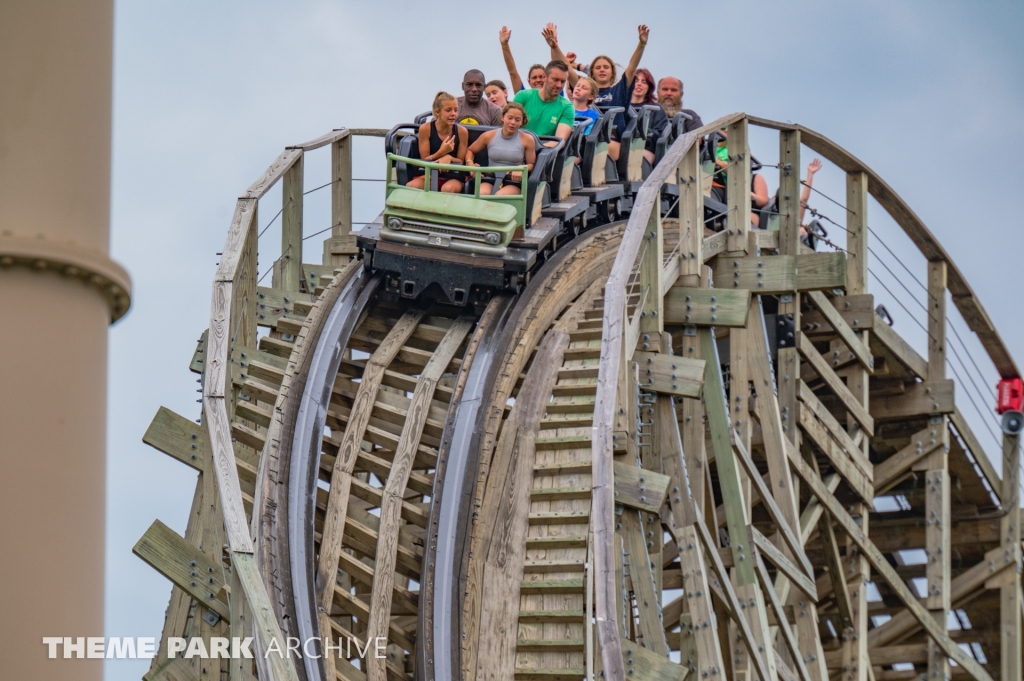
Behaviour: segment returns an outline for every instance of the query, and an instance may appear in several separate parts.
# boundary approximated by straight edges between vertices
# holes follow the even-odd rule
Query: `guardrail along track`
[[[929,678],[1019,679],[1021,658],[1019,436],[1000,432],[1001,475],[972,429],[984,424],[959,408],[988,376],[949,380],[947,354],[949,324],[975,333],[991,376],[1017,377],[1016,365],[963,276],[913,211],[873,171],[828,139],[803,127],[733,114],[678,139],[633,198],[629,220],[589,230],[556,249],[523,290],[471,310],[391,297],[355,257],[351,226],[351,138],[344,129],[287,150],[239,201],[214,286],[213,314],[191,364],[202,377],[202,423],[161,410],[143,439],[200,472],[185,536],[156,521],[134,550],[175,584],[162,636],[253,636],[261,653],[288,637],[330,639],[332,657],[257,655],[256,661],[170,658],[162,646],[147,679],[249,678],[322,680],[675,679],[805,681]],[[880,207],[920,250],[928,347],[917,350],[883,319],[869,290],[869,242],[890,236],[867,216]],[[846,175],[845,245],[816,252],[800,242],[800,153],[805,146],[836,165]],[[303,155],[328,144],[332,151],[332,230],[321,266],[301,262]],[[750,229],[748,125],[779,131],[778,231]],[[730,135],[727,230],[706,232],[698,137],[726,126]],[[257,286],[257,201],[280,179],[283,190],[282,246],[270,288]],[[962,318],[948,318],[946,290]]]

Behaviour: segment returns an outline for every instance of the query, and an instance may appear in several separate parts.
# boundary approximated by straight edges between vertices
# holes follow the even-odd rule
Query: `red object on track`
[[[997,413],[1002,414],[1008,411],[1022,411],[1022,406],[1024,406],[1024,383],[1021,378],[1001,379],[997,387]]]

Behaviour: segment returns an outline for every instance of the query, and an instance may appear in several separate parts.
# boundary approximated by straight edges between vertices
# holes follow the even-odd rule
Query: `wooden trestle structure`
[[[352,139],[384,131],[343,129],[285,151],[239,200],[213,286],[212,314],[190,367],[202,375],[202,423],[161,408],[143,440],[200,472],[185,536],[156,521],[134,551],[174,583],[163,637],[255,636],[256,659],[170,659],[163,644],[146,679],[404,680],[581,679],[856,681],[928,678],[1020,679],[1022,607],[1018,437],[1003,434],[1001,477],[958,409],[946,367],[946,301],[951,299],[1003,378],[1020,374],[977,298],[936,237],[882,179],[835,143],[804,127],[733,114],[679,138],[639,191],[628,220],[590,229],[556,250],[519,295],[495,295],[481,312],[391,297],[357,259],[352,228]],[[929,346],[921,355],[878,316],[868,285],[869,196],[900,225],[927,261]],[[797,218],[802,146],[846,171],[846,252],[813,252],[801,244]],[[329,145],[332,156],[333,228],[320,265],[302,264],[303,155]],[[780,231],[750,230],[748,126],[779,131]],[[704,233],[698,135],[729,127],[729,231]],[[257,210],[260,198],[279,181],[283,188],[282,245],[270,288],[257,285]],[[327,637],[336,648],[330,660],[263,655],[286,637]],[[901,513],[877,513],[872,502],[880,496],[900,497]],[[678,212],[662,217],[665,184],[678,187]],[[925,550],[924,564],[907,564],[899,551]],[[386,656],[373,656],[377,639],[387,639]],[[778,298],[777,313],[764,314],[768,297]],[[908,584],[926,578],[923,595]]]

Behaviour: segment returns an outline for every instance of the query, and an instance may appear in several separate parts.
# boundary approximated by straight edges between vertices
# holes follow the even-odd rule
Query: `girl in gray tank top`
[[[480,166],[474,162],[474,156],[486,150],[488,166],[527,166],[528,171],[533,169],[537,151],[534,136],[519,130],[527,121],[525,109],[518,103],[508,102],[502,110],[502,128],[485,131],[466,151],[466,166]],[[502,179],[500,187],[494,193],[504,195],[521,193],[523,180],[522,173],[517,171],[506,174]],[[491,194],[496,177],[489,173],[484,173],[480,187],[481,195]]]

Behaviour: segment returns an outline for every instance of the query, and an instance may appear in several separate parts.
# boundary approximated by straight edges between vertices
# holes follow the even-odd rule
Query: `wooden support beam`
[[[945,261],[929,261],[928,266],[928,338],[929,349],[928,364],[928,382],[942,381],[946,376],[946,303],[947,267]]]
[[[645,334],[660,334],[664,329],[664,295],[662,269],[664,258],[664,236],[659,206],[654,206],[649,217],[639,263],[639,283],[642,301],[640,309],[640,333]],[[627,349],[631,352],[636,347]]]
[[[904,474],[920,461],[940,448],[949,449],[949,433],[948,428],[941,428],[934,424],[930,426],[912,435],[908,445],[874,467],[874,478],[873,482],[876,495],[886,491],[900,480]]]
[[[867,408],[852,394],[846,384],[833,370],[826,359],[818,352],[804,333],[798,331],[798,348],[801,354],[818,374],[849,414],[869,436],[874,436],[874,420],[868,412]]]
[[[619,518],[628,568],[639,619],[637,635],[637,641],[642,642],[645,647],[668,660],[668,647],[661,618],[661,594],[657,589],[644,535],[644,528],[639,511],[627,510]]]
[[[799,252],[800,240],[800,211],[799,200],[801,192],[801,172],[800,149],[801,143],[799,130],[781,130],[779,136],[780,143],[779,154],[780,164],[779,183],[779,211],[780,215],[779,242],[780,253],[794,255]]]
[[[159,520],[155,521],[133,547],[132,552],[143,560],[204,606],[217,613],[220,617],[230,619],[229,605],[216,596],[224,585],[224,574],[220,564],[210,559],[208,555],[191,544]]]
[[[728,125],[728,160],[729,166],[726,171],[727,179],[727,215],[728,227],[727,250],[731,252],[748,252],[748,236],[750,229],[751,203],[751,190],[750,153],[748,141],[748,124],[746,118],[742,118]]]
[[[874,497],[873,478],[873,467],[855,444],[853,440],[807,386],[800,381],[799,396],[801,403],[798,416],[800,425],[818,448],[827,456],[837,471],[865,501],[870,501]],[[796,449],[790,451],[790,460],[794,458]]]
[[[712,330],[702,328],[697,331],[700,341],[702,356],[706,363],[704,401],[715,459],[726,511],[731,550],[733,554],[739,585],[753,583],[755,578],[752,560],[747,562],[745,553],[749,540],[746,531],[748,521],[739,468],[732,441],[733,432],[722,378],[720,361]]]
[[[695,640],[697,660],[691,672],[695,673],[694,679],[703,678],[714,678],[715,675],[724,676],[725,667],[716,626],[705,564],[697,531],[692,524],[677,529],[675,536],[678,547],[684,591],[686,595],[690,614],[691,630],[682,632],[683,636],[691,635]]]
[[[437,384],[475,323],[471,316],[461,316],[450,326],[444,338],[438,345],[419,377],[408,409],[408,413],[385,485],[381,507],[370,612],[367,627],[367,640],[387,639],[392,622],[391,609],[402,507],[417,450]],[[367,681],[387,681],[386,658],[367,657]]]
[[[746,289],[714,289],[677,285],[667,290],[664,302],[664,314],[665,324],[728,327],[741,327],[745,325],[747,313],[750,303],[751,292]]]
[[[933,382],[922,382],[909,385],[903,394],[891,396],[879,396],[872,400],[870,407],[871,415],[878,421],[898,420],[935,415],[950,414],[955,411],[954,391],[955,387],[952,378]]]
[[[783,636],[783,640],[797,666],[797,672],[801,681],[813,681],[804,660],[805,653],[801,648],[799,643],[790,625],[783,605],[773,587],[771,579],[759,551],[755,555],[757,569],[761,588]],[[811,600],[817,600],[815,595]]]
[[[847,323],[839,313],[825,294],[819,291],[813,291],[808,294],[810,300],[833,328],[842,340],[856,357],[861,366],[869,372],[873,372],[873,360],[868,346]]]
[[[879,552],[854,519],[848,515],[841,503],[828,491],[826,486],[808,465],[800,459],[794,459],[794,468],[808,485],[810,491],[822,503],[843,529],[873,567],[888,584],[897,597],[903,602],[916,620],[940,645],[947,655],[981,681],[992,681],[991,677],[977,661],[949,639],[944,629],[939,628],[930,614],[919,602],[917,596],[911,592],[897,572],[889,563],[885,555]]]
[[[1001,497],[1004,511],[1008,511],[1000,521],[1001,547],[1006,561],[1014,566],[1009,575],[1009,579],[1003,581],[1000,586],[1000,607],[1001,679],[1018,679],[1022,677],[1021,658],[1022,635],[1021,630],[1021,615],[1024,604],[1021,599],[1021,554],[1020,481],[1020,452],[1019,435],[1003,434],[1003,475]]]
[[[282,189],[281,255],[275,270],[280,274],[274,282],[274,287],[294,291],[300,290],[300,280],[302,276],[302,257],[304,160],[301,150],[298,157],[284,173]]]
[[[746,608],[741,606],[737,593],[732,584],[730,576],[719,555],[717,546],[702,516],[698,513],[694,527],[715,574],[717,576],[723,602],[733,617],[743,642],[748,648],[755,672],[762,679],[775,680],[759,649],[758,640],[752,630],[752,624],[756,626],[757,622],[751,623],[745,615]],[[719,619],[718,627],[720,631],[727,629],[723,619]],[[754,560],[746,561],[752,567]],[[751,581],[748,586],[754,586],[755,582]]]
[[[687,151],[678,169],[679,204],[678,208],[679,220],[679,231],[678,248],[680,261],[679,274],[682,281],[688,285],[693,285],[693,278],[701,278],[704,268],[703,243],[704,239],[703,214],[703,195],[701,189],[701,171],[699,166],[700,148],[695,144]],[[668,282],[665,289],[667,292],[674,282]]]
[[[676,356],[663,353],[654,353],[638,351],[633,354],[633,361],[638,364],[640,383],[643,390],[656,392],[684,397],[699,398],[702,390],[705,367],[705,361]]]
[[[331,144],[331,202],[332,224],[331,237],[324,242],[323,264],[328,265],[342,265],[349,261],[349,256],[357,252],[354,235],[351,234],[352,224],[352,136],[344,136]]]
[[[377,394],[387,368],[405,344],[424,315],[423,310],[413,310],[403,315],[367,361],[340,447],[334,463],[324,523],[316,581],[320,611],[321,634],[328,639],[332,630],[329,615],[333,601],[338,564],[347,523],[353,471]]]
[[[665,501],[670,481],[669,476],[631,464],[621,461],[614,461],[613,468],[616,502],[649,513],[659,513]]]
[[[949,417],[951,422],[971,456],[978,465],[994,496],[1001,501],[1002,485],[1000,474],[995,471],[991,461],[959,409],[955,408],[953,413]]]

